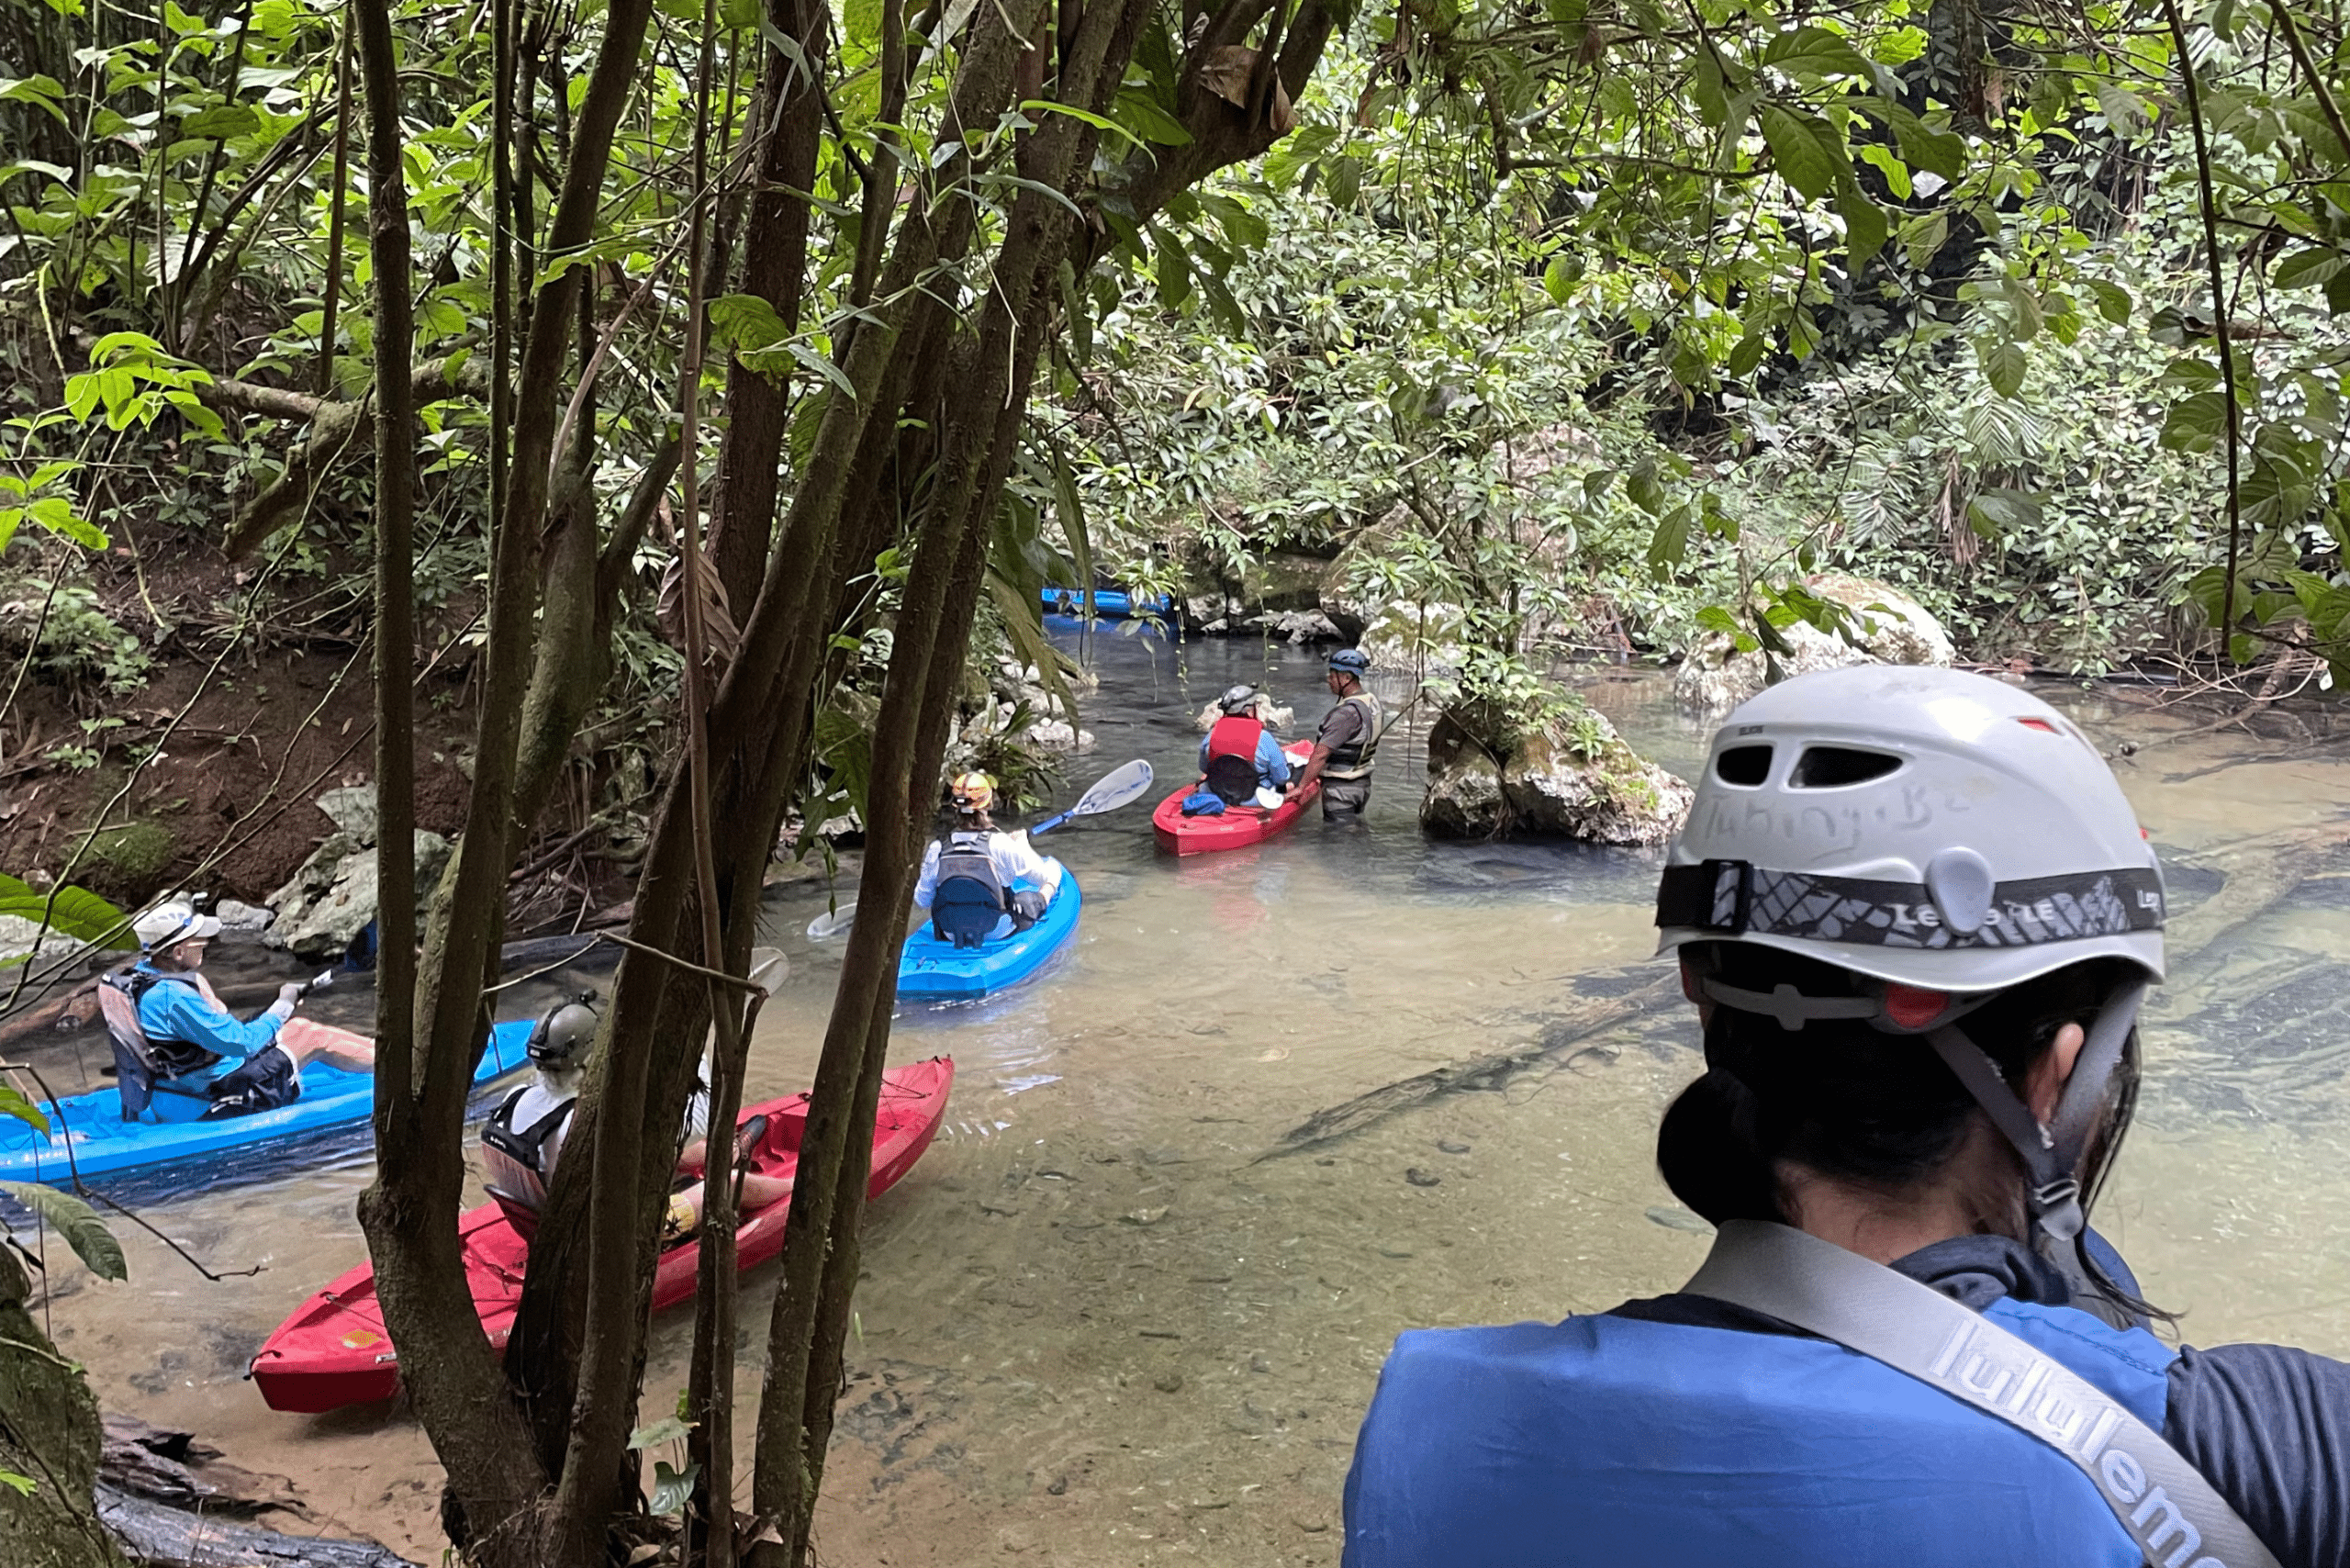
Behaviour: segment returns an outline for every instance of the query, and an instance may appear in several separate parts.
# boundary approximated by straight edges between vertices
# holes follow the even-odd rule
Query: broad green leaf
[[[1187,146],[1193,139],[1182,123],[1158,103],[1147,89],[1131,85],[1122,88],[1115,102],[1116,116],[1123,126],[1145,142],[1166,146]]]
[[[1840,138],[1825,122],[1796,113],[1776,103],[1765,103],[1760,111],[1762,131],[1780,177],[1807,199],[1817,200],[1827,195],[1845,170]]]
[[[1836,207],[1845,219],[1850,264],[1856,271],[1867,263],[1884,245],[1889,234],[1889,223],[1884,209],[1863,194],[1856,183],[1847,183],[1838,193]]]
[[[2116,83],[2109,80],[2099,82],[2096,88],[2096,95],[2100,107],[2113,129],[2125,135],[2133,134],[2151,123],[2151,117],[2143,101]]]
[[[2206,391],[2188,396],[2171,407],[2157,439],[2161,447],[2192,455],[2210,452],[2216,447],[2226,429],[2226,402],[2221,391]]]
[[[26,1123],[45,1134],[50,1131],[50,1123],[45,1113],[13,1086],[0,1084],[0,1116],[8,1116]]]
[[[1879,143],[1869,143],[1862,148],[1859,154],[1863,161],[1878,169],[1884,175],[1892,195],[1897,199],[1906,201],[1911,197],[1913,187],[1908,168],[1889,149]]]
[[[1684,561],[1691,532],[1691,508],[1684,503],[1659,520],[1645,554],[1652,576],[1662,580]]]
[[[2043,511],[2042,498],[2031,493],[2006,487],[1994,487],[1984,490],[1974,498],[1969,507],[1969,520],[1976,532],[1987,538],[1996,537],[2000,532],[2031,528],[2041,521]]]
[[[1903,160],[1912,171],[1928,171],[1947,181],[1957,181],[1964,174],[1966,163],[1965,140],[1955,133],[1935,130],[1899,106],[1889,106],[1881,110],[1893,126]]]
[[[2099,314],[2113,325],[2127,325],[2132,310],[2132,300],[2128,291],[2117,285],[2101,279],[2087,280],[2087,286],[2095,298]]]
[[[1647,458],[1626,476],[1627,496],[1642,510],[1652,516],[1660,514],[1663,507],[1664,495],[1654,461]]]
[[[1978,364],[1986,382],[2002,397],[2014,398],[2024,382],[2028,366],[2026,357],[2020,347],[2008,338],[1986,335],[1976,340]]]
[[[1554,255],[1545,268],[1542,277],[1543,288],[1555,305],[1564,307],[1572,300],[1576,278],[1564,257]]]
[[[251,134],[261,127],[259,117],[252,107],[241,105],[212,106],[191,117],[178,127],[182,135],[192,140],[225,140]]]
[[[1756,326],[1750,326],[1733,348],[1725,365],[1725,374],[1732,379],[1742,379],[1751,375],[1759,365],[1769,347],[1768,335]]]
[[[2344,270],[2344,258],[2339,252],[2330,247],[2312,247],[2294,252],[2279,262],[2272,276],[2272,286],[2281,290],[2316,286],[2326,283]]]
[[[1763,62],[1796,76],[1868,75],[1867,62],[1846,39],[1818,26],[1804,26],[1774,37],[1763,52]]]
[[[81,1198],[41,1183],[0,1182],[0,1191],[34,1213],[59,1231],[83,1262],[99,1278],[119,1282],[127,1279],[127,1265],[121,1247],[90,1204]]]
[[[1740,628],[1734,616],[1724,607],[1718,605],[1708,605],[1699,610],[1695,619],[1699,627],[1733,637],[1740,635]]]
[[[685,1439],[692,1428],[691,1424],[680,1417],[672,1417],[632,1430],[626,1445],[630,1451],[639,1451],[663,1444]]]
[[[690,1500],[699,1471],[699,1464],[689,1463],[681,1471],[675,1470],[664,1460],[655,1462],[655,1480],[649,1504],[650,1511],[656,1517],[681,1514]]]
[[[44,893],[12,877],[0,876],[0,913],[39,923],[45,916],[50,929],[78,941],[95,944],[113,950],[125,950],[137,946],[125,913],[99,895],[70,884]]]

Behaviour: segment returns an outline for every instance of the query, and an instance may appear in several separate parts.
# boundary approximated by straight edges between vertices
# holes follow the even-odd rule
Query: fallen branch
[[[300,392],[235,380],[217,380],[196,389],[201,399],[216,409],[264,417],[308,421],[312,427],[307,439],[288,454],[285,468],[277,479],[239,508],[231,518],[223,549],[232,560],[249,553],[270,534],[288,523],[306,504],[325,471],[345,459],[364,456],[372,448],[355,438],[369,428],[373,413],[373,397],[346,401],[329,399]],[[487,396],[487,375],[476,358],[450,355],[416,364],[411,379],[415,398],[420,404],[455,394]]]
[[[1673,1002],[1679,994],[1677,977],[1668,972],[1620,995],[1599,1000],[1544,1033],[1539,1040],[1508,1050],[1474,1056],[1385,1086],[1318,1112],[1282,1136],[1281,1146],[1257,1157],[1255,1163],[1315,1150],[1454,1092],[1497,1090],[1511,1075],[1541,1061],[1568,1053],[1598,1032]]]

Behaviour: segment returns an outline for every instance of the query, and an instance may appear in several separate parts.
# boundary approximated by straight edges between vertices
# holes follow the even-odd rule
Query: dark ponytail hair
[[[1778,1161],[1788,1161],[1852,1185],[1897,1194],[1931,1178],[1951,1161],[1984,1113],[1924,1038],[1880,1032],[1865,1020],[1813,1020],[1790,1032],[1773,1018],[1717,1005],[1705,1030],[1706,1073],[1673,1102],[1659,1130],[1658,1166],[1668,1186],[1685,1205],[1708,1220],[1788,1220]],[[1960,1026],[1993,1060],[2011,1087],[2019,1087],[2066,1023],[2088,1026],[2107,1000],[2136,972],[2121,959],[2081,962],[2011,988],[1964,1017]],[[1811,997],[1862,995],[1864,983],[1849,970],[1757,945],[1723,943],[1712,946],[1713,973],[1729,984],[1767,992],[1785,982]],[[2104,1125],[2088,1151],[2081,1187],[2093,1203],[2134,1106],[2140,1060],[2134,1032],[2123,1053]],[[1985,1228],[2021,1236],[2023,1166],[2001,1142],[2016,1173],[2014,1219],[1986,1219]],[[2099,1294],[2143,1308],[2086,1258],[2081,1271]]]

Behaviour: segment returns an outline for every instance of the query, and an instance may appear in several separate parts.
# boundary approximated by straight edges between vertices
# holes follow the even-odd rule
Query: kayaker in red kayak
[[[598,1016],[591,1007],[576,1001],[552,1009],[532,1031],[525,1050],[536,1070],[532,1081],[509,1094],[483,1126],[482,1148],[488,1189],[515,1219],[542,1209],[584,1080],[588,1054],[597,1032]],[[698,1230],[703,1208],[707,1139],[696,1138],[679,1154],[677,1174],[695,1179],[671,1196],[664,1234],[675,1238]],[[738,1205],[743,1212],[755,1211],[789,1194],[791,1180],[744,1173]],[[765,1123],[746,1124],[737,1141],[755,1145]],[[527,1230],[534,1221],[525,1220],[516,1227]]]
[[[1228,807],[1253,803],[1270,810],[1279,804],[1280,793],[1291,776],[1290,759],[1264,720],[1264,710],[1271,704],[1268,696],[1244,683],[1228,689],[1217,701],[1221,715],[1200,745],[1201,785]]]
[[[269,1009],[249,1020],[240,1020],[227,1009],[199,972],[210,941],[221,930],[218,918],[199,913],[190,903],[176,901],[160,905],[133,924],[144,955],[125,975],[110,976],[100,989],[101,1008],[113,1041],[123,1120],[136,1120],[146,1112],[156,1085],[206,1069],[230,1056],[243,1058],[239,1066],[210,1080],[202,1093],[212,1101],[207,1115],[234,1115],[289,1104],[301,1095],[300,1067],[313,1058],[349,1072],[373,1072],[374,1043],[362,1035],[294,1017],[296,1004],[308,989],[302,981],[286,982]]]
[[[1330,657],[1327,673],[1328,689],[1337,700],[1322,721],[1311,757],[1288,788],[1292,794],[1318,780],[1322,785],[1324,820],[1360,820],[1366,808],[1377,743],[1384,724],[1380,700],[1362,685],[1370,662],[1359,649],[1342,649]]]
[[[950,826],[928,846],[913,896],[915,910],[931,912],[937,938],[959,947],[971,947],[1036,924],[1060,889],[1063,869],[1057,861],[1036,853],[1024,834],[997,830],[990,815],[996,782],[988,774],[973,772],[956,777],[948,787]]]

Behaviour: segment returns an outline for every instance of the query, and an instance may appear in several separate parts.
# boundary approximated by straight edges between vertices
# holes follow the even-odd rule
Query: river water
[[[818,1546],[829,1563],[1335,1563],[1350,1442],[1392,1337],[1406,1326],[1557,1317],[1676,1288],[1701,1259],[1707,1238],[1653,1174],[1652,1135],[1662,1106],[1698,1070],[1693,1018],[1649,948],[1656,852],[1425,842],[1416,825],[1420,734],[1406,725],[1386,743],[1366,825],[1305,823],[1263,846],[1180,862],[1154,854],[1144,803],[1046,840],[1080,878],[1088,904],[1076,944],[1035,982],[978,1006],[901,1010],[892,1058],[952,1054],[958,1074],[946,1129],[912,1176],[876,1205]],[[2173,973],[2149,1020],[2150,1078],[2136,1132],[2098,1218],[2194,1342],[2277,1339],[2350,1356],[2350,1149],[2340,1081],[2350,1036],[2340,964],[2350,948],[2350,771],[2328,714],[2268,715],[2250,734],[2141,689],[2040,687],[2106,748],[2136,747],[2117,767],[2171,871]],[[420,1562],[439,1562],[438,1469],[398,1404],[314,1418],[272,1414],[241,1375],[248,1357],[288,1309],[364,1253],[351,1211],[369,1171],[363,1158],[272,1182],[151,1203],[144,1214],[215,1269],[260,1268],[213,1284],[125,1226],[130,1283],[94,1284],[70,1261],[55,1270],[51,1329],[112,1407],[196,1432],[249,1468],[292,1476],[311,1506],[306,1529],[372,1534]],[[1129,756],[1147,756],[1169,785],[1190,776],[1200,706],[1236,679],[1265,682],[1309,724],[1324,705],[1317,657],[1284,647],[1098,636],[1089,650],[1102,681],[1085,707],[1100,749],[1071,765],[1068,793]],[[755,1093],[787,1093],[810,1077],[839,954],[800,934],[826,895],[803,882],[770,901],[792,975],[762,1016],[751,1068]],[[1685,775],[1703,752],[1707,726],[1676,713],[1660,676],[1587,671],[1586,692],[1648,754]],[[684,1381],[689,1313],[656,1327],[645,1408],[666,1411]],[[772,1270],[746,1284],[744,1409],[752,1407]]]

